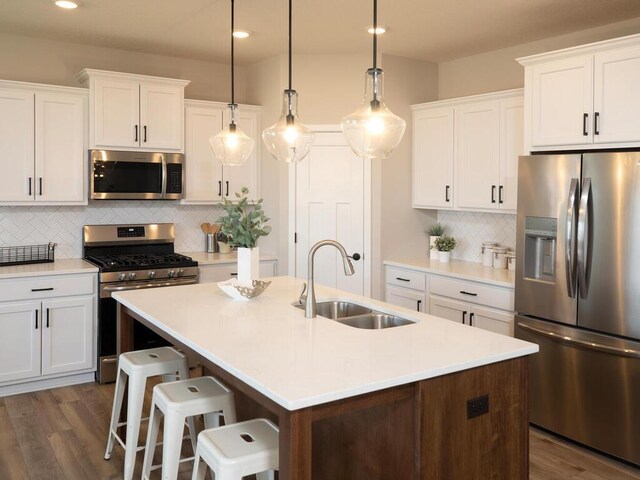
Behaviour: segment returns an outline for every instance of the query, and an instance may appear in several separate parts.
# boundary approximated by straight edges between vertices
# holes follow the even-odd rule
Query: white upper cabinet
[[[637,120],[637,113],[640,108],[640,93],[637,87],[640,81],[640,34],[517,59],[525,68],[525,150],[530,151],[542,151],[564,149],[619,148],[640,146],[640,124]]]
[[[79,205],[87,203],[87,190],[86,131],[87,93],[85,89],[80,89],[13,82],[0,81],[0,164],[4,173],[0,178],[0,204],[17,205],[29,205],[34,203],[58,205]]]
[[[518,156],[523,155],[523,101],[522,90],[511,90],[414,106],[413,207],[421,208],[514,212],[516,208]]]
[[[254,149],[245,163],[240,166],[222,166],[215,157],[208,140],[219,133],[227,123],[227,105],[222,103],[191,100],[185,100],[185,193],[182,204],[213,204],[221,202],[223,198],[235,199],[235,193],[240,191],[242,187],[248,187],[250,199],[258,199],[260,195],[260,153],[261,149],[260,124],[260,107],[241,105],[238,110],[238,124],[243,131],[255,141]]]
[[[424,108],[416,107],[413,114],[413,208],[429,208],[444,209],[453,207],[454,127],[454,110],[451,106],[442,108],[425,106]]]
[[[155,151],[184,151],[184,90],[189,81],[86,69],[77,74],[76,78],[80,84],[90,87],[90,148],[95,148]]]

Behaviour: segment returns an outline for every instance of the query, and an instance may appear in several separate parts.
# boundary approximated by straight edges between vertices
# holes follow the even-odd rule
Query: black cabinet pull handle
[[[450,185],[446,185],[445,192],[445,201],[448,202],[450,201],[449,194]]]
[[[410,282],[410,279],[406,279],[401,277],[396,277],[396,281],[397,280],[405,282]]]
[[[501,184],[499,187],[498,194],[499,204],[503,204],[503,190],[504,188]]]
[[[43,194],[43,178],[41,177],[39,177],[39,195],[42,196]]]
[[[473,293],[462,290],[463,291],[459,291],[460,294],[471,296],[475,296],[474,297],[478,295],[477,293]]]
[[[49,320],[49,308],[47,308],[46,311],[46,326],[48,329],[50,325]]]
[[[463,311],[462,314],[462,321],[463,325],[466,325],[466,319],[467,311]]]
[[[32,177],[28,177],[28,195],[31,196],[32,194]]]
[[[594,135],[599,135],[599,118],[600,114],[599,112],[595,112],[594,117]]]
[[[41,288],[31,289],[32,292],[51,291],[55,289],[53,287],[50,287],[46,288]]]
[[[236,276],[239,274],[236,272],[232,273],[230,273],[230,276]]]
[[[229,196],[229,181],[226,181],[226,196]]]
[[[420,308],[421,306],[422,300],[417,300],[417,311],[420,312]]]
[[[144,137],[143,142],[147,143],[147,127],[146,124],[143,128],[144,133]]]
[[[470,321],[469,325],[472,326],[473,326],[473,319],[475,314],[473,313],[474,312],[470,313]]]
[[[493,185],[491,187],[491,203],[496,203],[495,197],[495,193],[496,187],[497,186]]]
[[[588,113],[584,113],[583,116],[583,134],[584,136],[588,136],[587,126],[588,118]]]
[[[135,136],[134,141],[137,142],[138,142],[138,125],[135,125],[134,128],[135,132]]]
[[[218,196],[222,196],[222,181],[218,181],[219,186],[218,195]]]
[[[35,328],[37,331],[38,327],[38,315],[39,311],[37,309],[35,312]]]

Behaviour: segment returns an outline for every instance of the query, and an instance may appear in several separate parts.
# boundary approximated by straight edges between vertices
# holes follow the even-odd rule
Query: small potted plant
[[[426,229],[426,233],[429,237],[430,253],[430,260],[438,260],[438,253],[435,247],[435,240],[440,237],[446,233],[446,227],[440,223],[436,223]]]
[[[270,220],[264,213],[262,206],[263,200],[251,201],[246,197],[249,191],[245,186],[236,195],[236,202],[224,199],[222,207],[226,214],[217,220],[221,225],[221,231],[228,239],[227,243],[232,247],[238,247],[238,284],[251,285],[252,281],[259,279],[259,250],[257,246],[258,239],[269,234],[272,228],[265,224]]]
[[[437,250],[438,258],[439,262],[449,262],[451,251],[456,247],[456,241],[452,236],[442,235],[435,240],[435,249]]]

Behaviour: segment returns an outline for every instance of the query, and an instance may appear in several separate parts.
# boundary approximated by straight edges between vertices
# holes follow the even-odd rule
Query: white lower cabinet
[[[484,307],[445,298],[434,295],[430,295],[430,313],[435,316],[467,325],[502,334],[512,336],[513,330],[514,315],[512,313]]]
[[[405,288],[389,286],[388,284],[386,295],[386,302],[395,305],[419,311],[423,313],[427,311],[426,298],[425,292],[416,291]]]
[[[40,302],[26,301],[27,302],[6,303],[0,304],[0,383],[40,376],[41,368],[41,341]]]
[[[224,281],[237,276],[237,262],[228,263],[204,265],[200,264],[199,267],[199,283],[203,283]],[[260,277],[263,278],[272,277],[277,275],[277,260],[260,260],[259,267]]]
[[[386,280],[386,296],[385,301],[392,304],[425,313],[429,313],[429,306],[427,301],[428,293],[428,286],[427,277],[423,272],[392,266],[386,266],[385,272]]]

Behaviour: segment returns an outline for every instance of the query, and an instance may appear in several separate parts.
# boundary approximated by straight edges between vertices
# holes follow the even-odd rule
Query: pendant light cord
[[[292,90],[292,0],[289,0],[289,26],[288,24],[289,32],[288,30],[289,36],[289,46],[288,44],[289,52],[289,79],[288,77],[289,85],[289,90]]]
[[[234,0],[231,0],[231,104],[235,104],[234,78],[234,19]]]
[[[376,70],[377,68],[377,34],[378,36],[377,27],[377,0],[373,0],[373,69]]]

